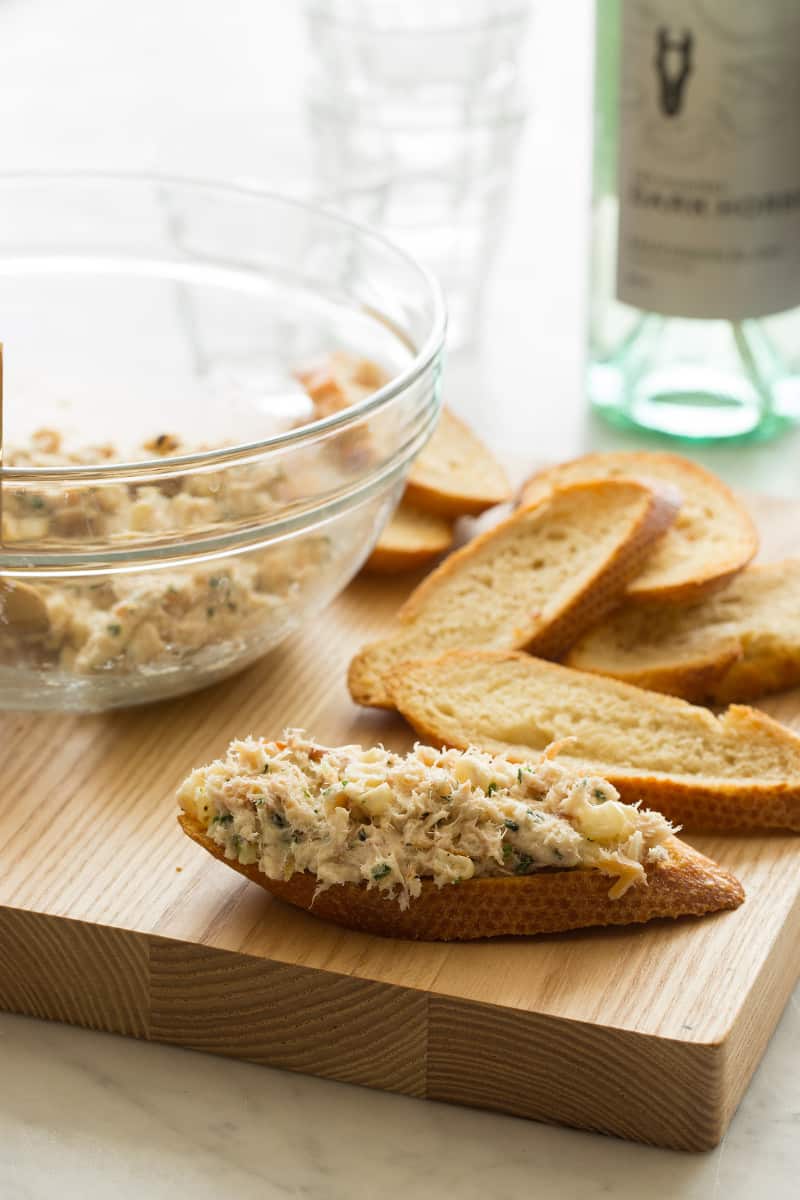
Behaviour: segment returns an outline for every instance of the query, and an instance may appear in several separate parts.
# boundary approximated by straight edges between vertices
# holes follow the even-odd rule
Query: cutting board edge
[[[723,1042],[725,1057],[724,1065],[726,1102],[725,1126],[730,1122],[759,1064],[800,976],[800,892],[789,914],[785,919]]]
[[[149,1024],[149,953],[148,934],[71,918],[0,905],[0,1009],[39,1018],[60,1021],[80,1027],[147,1039]],[[115,970],[109,971],[109,963],[114,963]]]
[[[698,1151],[712,1148],[721,1139],[792,988],[789,971],[784,966],[778,991],[768,962],[746,1004],[724,1038],[710,1042],[684,1040],[451,996],[151,934],[0,907],[0,952],[9,968],[0,980],[0,1007],[7,1010],[368,1087],[586,1129],[675,1149]],[[761,1021],[759,1039],[748,1038],[749,1022],[768,996],[768,1022]],[[788,948],[800,932],[800,903],[791,930],[787,925],[778,940]],[[742,1047],[748,1047],[746,1069],[735,1069]]]

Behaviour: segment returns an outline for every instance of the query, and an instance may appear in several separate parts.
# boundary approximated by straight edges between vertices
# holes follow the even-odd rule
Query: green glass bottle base
[[[730,374],[713,369],[663,367],[641,374],[633,387],[629,386],[624,373],[618,366],[607,363],[592,363],[588,375],[588,392],[595,410],[615,425],[649,432],[680,440],[698,442],[744,440],[765,440],[778,435],[791,423],[788,419],[775,413],[746,378],[736,372]]]

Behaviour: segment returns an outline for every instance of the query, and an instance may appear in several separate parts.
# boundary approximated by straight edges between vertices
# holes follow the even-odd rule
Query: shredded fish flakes
[[[317,878],[317,893],[346,881],[380,889],[406,909],[428,878],[440,888],[479,876],[527,875],[545,869],[595,869],[614,879],[608,896],[619,899],[633,884],[646,883],[645,865],[667,859],[665,843],[675,830],[661,814],[622,803],[615,788],[603,778],[578,774],[546,753],[537,761],[521,764],[476,750],[439,750],[419,743],[405,756],[378,746],[367,750],[355,745],[326,749],[299,730],[288,730],[283,744],[252,738],[232,742],[225,758],[194,770],[178,791],[179,802],[231,859],[257,866],[268,878],[289,879],[295,872],[308,871]]]

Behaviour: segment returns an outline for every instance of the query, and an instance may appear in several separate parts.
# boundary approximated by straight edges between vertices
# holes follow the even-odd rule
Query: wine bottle
[[[769,437],[800,416],[800,4],[795,0],[597,0],[595,126],[588,390],[593,406],[615,422],[690,440]]]

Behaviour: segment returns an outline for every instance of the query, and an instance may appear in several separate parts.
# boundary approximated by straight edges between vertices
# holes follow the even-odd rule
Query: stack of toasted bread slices
[[[590,456],[537,475],[522,491],[522,504],[513,517],[447,559],[406,601],[389,636],[363,649],[350,663],[350,692],[359,703],[396,708],[426,738],[452,746],[474,745],[525,758],[564,738],[564,758],[605,774],[627,799],[642,799],[692,830],[800,829],[800,744],[793,733],[752,709],[734,707],[720,717],[685,701],[735,702],[800,681],[800,562],[748,567],[758,541],[750,516],[732,493],[709,473],[674,454],[618,453]],[[611,526],[598,536],[603,506],[590,490],[626,484],[650,489],[664,516],[662,488],[676,488],[678,506],[646,547],[640,540],[624,579],[609,566],[622,547],[611,548]],[[629,535],[618,516],[615,522],[621,545]]]
[[[521,503],[531,504],[546,496],[553,487],[575,482],[604,478],[651,480],[657,486],[665,482],[679,490],[681,497],[680,511],[668,534],[654,551],[645,567],[629,585],[627,593],[631,599],[681,602],[694,600],[717,589],[734,576],[752,559],[758,549],[758,537],[752,520],[746,510],[727,487],[711,473],[679,455],[661,452],[615,452],[591,454],[537,473],[522,489]]]
[[[741,887],[725,870],[676,839],[673,822],[692,832],[800,831],[800,737],[762,713],[735,703],[719,716],[689,700],[729,702],[800,681],[800,562],[749,567],[759,543],[751,519],[734,495],[709,473],[673,454],[589,455],[533,477],[516,512],[450,555],[413,591],[384,637],[356,653],[347,676],[351,694],[361,704],[396,709],[429,743],[402,757],[378,747],[326,749],[290,733],[287,743],[236,743],[226,759],[195,772],[181,789],[182,827],[191,838],[282,899],[348,927],[397,937],[445,939],[546,932],[732,909],[744,899]],[[450,434],[456,457],[445,465],[420,462],[409,486],[408,503],[419,504],[429,545],[441,551],[456,502],[473,513],[503,496],[499,476],[465,467],[457,484],[459,453],[472,443]],[[408,510],[402,510],[383,552],[412,560]]]
[[[401,661],[429,657],[448,649],[479,648],[524,649],[548,657],[558,657],[588,628],[613,607],[677,514],[675,497],[653,490],[634,480],[600,480],[554,489],[539,503],[522,509],[447,558],[418,586],[398,614],[396,628],[385,638],[361,651],[350,665],[349,687],[356,702],[381,707],[393,706],[384,682],[386,672]]]

